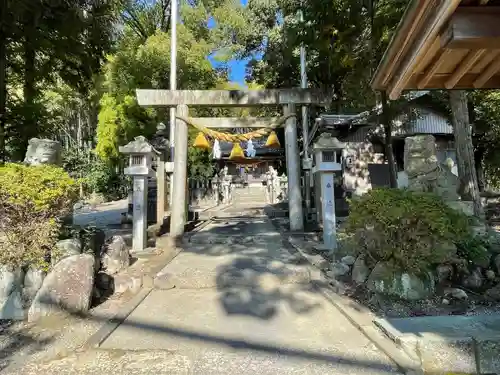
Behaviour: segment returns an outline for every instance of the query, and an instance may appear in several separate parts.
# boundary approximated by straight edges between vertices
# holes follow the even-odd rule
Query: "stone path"
[[[192,375],[257,374],[268,375],[291,374],[388,374],[397,372],[390,360],[382,353],[312,286],[309,266],[285,249],[281,237],[265,217],[245,217],[245,211],[231,210],[237,218],[223,218],[209,225],[192,237],[179,255],[158,274],[156,287],[98,349],[74,353],[48,363],[26,366],[20,374],[92,374],[96,373],[164,375],[188,374]]]

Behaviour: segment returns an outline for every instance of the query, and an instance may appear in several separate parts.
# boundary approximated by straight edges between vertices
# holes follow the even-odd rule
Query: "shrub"
[[[85,179],[86,184],[90,191],[94,193],[102,194],[106,200],[111,201],[126,198],[131,184],[131,180],[129,176],[124,175],[123,171],[117,166],[109,164],[102,160],[97,158],[90,169]]]
[[[7,164],[0,167],[0,264],[15,267],[33,264],[42,267],[46,265],[47,256],[54,246],[58,236],[60,225],[60,220],[72,212],[73,205],[78,197],[78,187],[75,181],[61,168],[49,165],[29,166],[18,164]]]
[[[453,255],[455,248],[452,244],[465,238],[470,232],[468,220],[466,216],[448,207],[438,196],[428,193],[419,193],[406,190],[385,188],[373,190],[359,198],[352,201],[350,206],[351,210],[347,223],[346,232],[350,236],[359,253],[364,254],[367,261],[373,263],[380,261],[390,262],[396,269],[416,273],[420,273],[430,269],[433,264],[445,261]]]

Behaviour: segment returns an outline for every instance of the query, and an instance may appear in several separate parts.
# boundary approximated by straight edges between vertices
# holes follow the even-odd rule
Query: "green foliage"
[[[76,182],[61,168],[47,165],[37,166],[29,166],[18,164],[6,164],[0,168],[0,264],[4,264],[14,267],[32,264],[44,267],[47,254],[53,247],[57,239],[60,223],[60,219],[72,212],[73,205],[78,197],[78,190]]]
[[[101,159],[97,158],[88,172],[84,180],[88,190],[98,194],[103,195],[105,199],[109,201],[122,199],[127,197],[128,191],[131,184],[130,178],[124,175],[122,170],[119,167],[106,162]]]
[[[433,264],[444,261],[453,255],[451,244],[465,238],[470,231],[467,217],[460,213],[450,208],[438,197],[432,194],[424,193],[419,193],[398,189],[375,189],[351,202],[351,209],[345,232],[351,236],[359,252],[365,255],[367,260],[375,262],[382,261],[391,261],[396,268],[406,271],[419,272],[427,271]]]
[[[487,237],[478,235],[471,235],[460,241],[457,244],[457,255],[461,258],[466,260],[470,264],[481,265],[486,268],[489,265],[491,256],[490,249],[490,243]]]

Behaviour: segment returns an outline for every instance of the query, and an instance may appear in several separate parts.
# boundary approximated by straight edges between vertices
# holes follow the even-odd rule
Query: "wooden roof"
[[[394,100],[398,98],[403,90],[447,89],[467,89],[500,88],[500,0],[413,0],[409,5],[372,80],[372,88],[376,90],[387,91],[390,99]]]

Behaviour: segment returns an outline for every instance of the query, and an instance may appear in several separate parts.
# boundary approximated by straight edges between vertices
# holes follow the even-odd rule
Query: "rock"
[[[62,309],[74,313],[83,313],[87,312],[90,306],[94,283],[94,264],[95,260],[93,256],[88,254],[80,254],[68,257],[60,261],[45,278],[41,288],[37,293],[28,313],[28,320],[31,322],[35,321],[41,317],[50,315]]]
[[[468,295],[467,294],[464,290],[457,288],[448,288],[446,289],[445,289],[444,293],[446,296],[450,296],[455,299],[462,300],[466,300],[468,299]]]
[[[370,273],[370,269],[367,266],[362,256],[361,256],[356,259],[356,260],[353,266],[352,271],[352,279],[354,283],[360,284],[364,283],[368,277]]]
[[[100,290],[107,291],[113,291],[114,287],[113,278],[114,277],[104,272],[98,272],[95,278],[95,284]]]
[[[485,294],[487,297],[496,301],[500,301],[500,284],[497,285],[487,290],[486,290]]]
[[[125,274],[115,275],[113,279],[114,289],[114,293],[123,293],[127,291],[134,293],[138,292],[142,286],[142,279],[139,277],[135,277]]]
[[[23,274],[21,269],[11,270],[5,266],[0,266],[0,320],[24,320],[24,312],[21,293]]]
[[[440,265],[436,268],[437,280],[440,283],[450,279],[453,274],[453,268],[451,265],[445,264],[444,265]]]
[[[335,263],[330,267],[330,271],[326,272],[329,277],[335,278],[337,277],[346,275],[350,270],[349,266],[346,265],[342,263]]]
[[[445,305],[449,305],[450,303],[451,302],[447,299],[446,298],[442,299],[442,304]]]
[[[113,236],[109,242],[103,247],[102,260],[102,266],[106,273],[111,274],[115,274],[129,267],[130,263],[130,256],[126,244],[124,240],[121,236]]]
[[[427,135],[423,136],[406,137],[405,141],[404,152],[404,169],[410,178],[414,176],[423,175],[434,171],[438,166],[435,138],[431,135]]]
[[[483,283],[483,279],[482,274],[480,269],[476,269],[468,276],[462,281],[462,285],[467,288],[473,289],[477,289],[481,287]]]
[[[24,283],[22,293],[23,298],[25,305],[29,306],[34,299],[38,291],[41,287],[46,274],[44,271],[36,269],[32,267],[29,267],[24,277]]]
[[[393,295],[405,300],[420,300],[428,298],[434,293],[435,283],[433,276],[429,273],[420,277],[416,275],[394,270],[390,264],[383,262],[379,262],[372,271],[367,281],[367,287],[370,291],[385,294]]]
[[[61,153],[62,149],[60,143],[56,141],[45,139],[32,138],[29,141],[28,147],[25,156],[24,163],[31,165],[52,164],[57,165],[61,165],[62,163]]]
[[[495,272],[491,270],[487,270],[485,273],[486,278],[491,281],[494,280],[495,280],[496,276]]]
[[[495,256],[494,261],[494,263],[498,274],[499,273],[500,275],[500,254],[499,254]]]
[[[81,254],[82,250],[82,246],[80,240],[74,238],[62,240],[57,242],[55,252],[52,253],[51,259],[51,263],[53,266],[63,259],[72,256]]]
[[[348,266],[352,266],[355,263],[356,259],[355,257],[348,255],[341,258],[341,263],[342,263]]]

